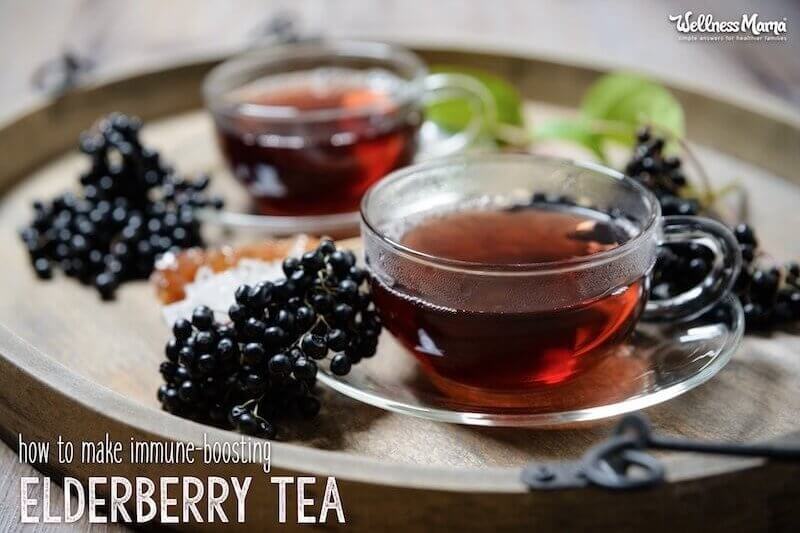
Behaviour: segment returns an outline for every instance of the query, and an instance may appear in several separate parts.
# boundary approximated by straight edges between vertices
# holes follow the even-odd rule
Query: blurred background
[[[0,120],[7,120],[46,96],[31,83],[36,74],[52,82],[54,61],[67,52],[80,61],[83,68],[76,80],[81,83],[234,52],[268,37],[271,31],[285,29],[288,19],[302,35],[349,36],[430,45],[521,52],[548,58],[600,67],[631,69],[736,99],[761,98],[775,105],[800,109],[800,52],[798,45],[800,3],[795,0],[764,0],[757,2],[741,0],[601,0],[492,0],[209,0],[140,0],[127,2],[111,0],[0,0],[0,59],[5,69],[0,82]],[[717,19],[739,19],[742,13],[757,12],[762,20],[787,18],[788,41],[774,43],[752,42],[717,43],[681,41],[668,16],[688,11],[713,14]]]

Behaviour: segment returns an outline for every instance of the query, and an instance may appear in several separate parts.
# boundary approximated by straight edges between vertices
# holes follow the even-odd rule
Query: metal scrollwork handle
[[[520,479],[532,490],[547,490],[570,489],[593,486],[611,490],[631,490],[648,488],[662,483],[666,478],[665,469],[658,459],[647,453],[647,450],[664,450],[746,457],[759,457],[773,460],[792,461],[800,460],[800,447],[774,444],[752,444],[694,441],[654,435],[647,418],[639,414],[632,414],[623,418],[611,437],[589,449],[580,460],[555,463],[532,463],[523,468]]]

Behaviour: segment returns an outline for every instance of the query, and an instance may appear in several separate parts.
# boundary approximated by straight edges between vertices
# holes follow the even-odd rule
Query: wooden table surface
[[[511,0],[484,2],[409,0],[293,0],[289,1],[227,0],[142,0],[125,4],[108,0],[32,0],[0,3],[0,57],[5,72],[0,80],[0,125],[47,98],[31,87],[31,75],[42,63],[69,49],[91,60],[94,65],[84,82],[122,76],[135,71],[230,52],[247,45],[274,14],[286,13],[295,17],[303,31],[330,35],[524,52],[578,63],[633,70],[669,78],[685,86],[716,92],[732,99],[758,98],[779,111],[800,112],[800,52],[794,22],[800,20],[800,4],[791,0],[759,1],[758,11],[762,19],[787,17],[789,26],[789,42],[775,44],[753,43],[727,43],[717,44],[681,42],[667,16],[691,9],[696,13],[711,12],[718,18],[737,18],[752,9],[745,0],[720,1],[682,0],[583,2]],[[38,474],[29,465],[20,464],[13,450],[0,442],[0,532],[19,529],[19,477]],[[65,528],[88,530],[87,520],[71,526],[39,525],[32,530],[43,531]],[[91,525],[92,531],[118,530],[123,528]],[[52,499],[61,500],[61,489],[54,487]]]

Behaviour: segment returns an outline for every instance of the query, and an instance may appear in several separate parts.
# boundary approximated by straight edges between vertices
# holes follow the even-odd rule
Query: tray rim
[[[24,385],[34,387],[48,387],[65,398],[70,406],[91,415],[105,416],[138,433],[149,434],[172,440],[186,438],[179,433],[198,436],[204,433],[219,439],[229,438],[232,433],[181,419],[140,404],[85,378],[24,342],[4,326],[0,324],[0,368],[15,368],[24,378]],[[274,466],[298,471],[331,475],[359,482],[410,488],[451,491],[517,493],[527,491],[518,478],[519,469],[492,467],[479,468],[420,466],[381,460],[344,452],[321,450],[294,444],[273,442]],[[89,113],[79,107],[105,91],[134,107],[139,94],[130,94],[127,85],[165,83],[186,76],[195,79],[220,59],[173,66],[98,82],[76,90],[53,102],[46,102],[13,120],[0,125],[0,151],[15,147],[10,137],[16,130],[33,131],[48,128],[50,120],[66,117],[74,122]],[[764,460],[716,459],[689,457],[665,457],[670,482],[680,482],[765,467]],[[76,136],[66,128],[33,157],[23,163],[0,163],[0,195],[4,194],[34,169],[68,150]],[[437,47],[418,51],[428,54],[451,55],[454,62],[460,58],[471,57],[475,60],[496,60],[510,62],[511,68],[518,68],[528,61],[571,70],[587,79],[597,76],[602,70],[553,61],[534,56],[471,50],[467,48]],[[774,111],[756,102],[738,102],[669,84],[681,94],[714,101],[733,110],[758,116],[790,131],[794,138],[800,139],[800,120],[793,115],[775,116]],[[175,102],[167,102],[139,114],[146,120],[196,109],[196,101],[186,98]],[[6,422],[0,429],[6,441],[16,447],[15,434],[20,428],[9,428]],[[105,103],[91,110],[92,119],[102,112],[101,107],[117,107],[120,103],[107,97]],[[7,388],[0,395],[8,405],[19,407]],[[779,440],[800,442],[800,430],[782,436]],[[795,183],[800,181],[781,174],[781,178]],[[80,109],[70,116],[71,109]]]
[[[126,90],[127,85],[166,83],[188,76],[199,77],[221,62],[230,57],[230,53],[220,54],[204,54],[190,60],[148,67],[135,72],[115,73],[105,78],[90,81],[50,100],[46,99],[22,111],[0,120],[0,153],[16,153],[7,149],[20,145],[11,138],[9,131],[29,128],[38,129],[47,128],[50,119],[75,118],[86,113],[75,113],[70,117],[70,110],[107,92],[136,108],[135,102],[142,95],[138,92]],[[458,46],[420,41],[410,43],[385,40],[389,43],[407,46],[422,56],[426,63],[431,63],[430,58],[447,57],[446,61],[474,63],[496,62],[504,66],[494,70],[511,72],[518,76],[528,63],[549,69],[561,69],[580,79],[575,85],[580,86],[612,70],[612,64],[597,65],[571,57],[562,59],[558,54],[540,55],[517,52],[503,48]],[[718,93],[661,75],[646,73],[648,77],[661,83],[674,92],[680,101],[685,104],[687,100],[697,99],[699,107],[707,108],[709,104],[730,113],[745,113],[748,118],[771,122],[773,126],[780,127],[800,146],[800,111],[793,108],[779,109],[781,104],[768,97],[749,92],[747,97]],[[74,148],[77,135],[98,117],[90,114],[88,119],[81,121],[77,131],[64,135],[43,147],[40,156],[25,164],[16,164],[0,159],[0,196],[34,170]],[[800,150],[781,170],[776,170],[771,158],[763,155],[763,151],[756,152],[757,162],[734,150],[727,150],[714,144],[702,131],[690,131],[694,125],[691,116],[687,113],[690,139],[715,148],[724,153],[736,153],[739,158],[771,171],[782,179],[800,185],[800,175],[795,176],[793,169],[800,167]],[[195,95],[190,92],[186,97],[167,102],[156,103],[137,115],[144,120],[155,119],[201,108],[203,104],[198,90]],[[556,97],[562,100],[571,98],[570,91],[566,90]],[[530,98],[524,87],[518,87],[524,98]],[[119,108],[100,105],[111,111]],[[107,111],[95,109],[94,113]]]

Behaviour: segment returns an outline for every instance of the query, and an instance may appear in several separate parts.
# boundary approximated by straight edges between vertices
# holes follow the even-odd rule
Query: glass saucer
[[[527,393],[525,404],[506,408],[490,408],[449,397],[439,390],[419,367],[415,358],[388,333],[384,334],[375,357],[363,360],[345,376],[335,376],[322,366],[318,375],[321,382],[335,390],[352,398],[383,409],[437,421],[483,426],[536,427],[559,426],[613,417],[662,403],[688,391],[710,379],[726,365],[739,345],[743,334],[744,324],[742,309],[736,297],[728,296],[714,311],[688,322],[670,323],[640,323],[629,341],[598,364],[566,383]]]

